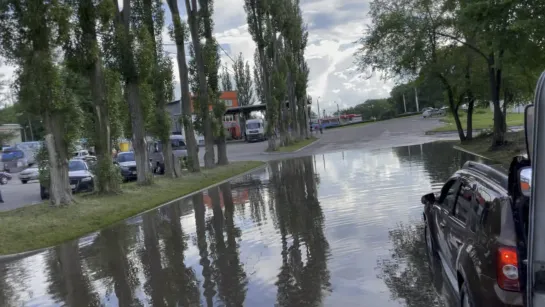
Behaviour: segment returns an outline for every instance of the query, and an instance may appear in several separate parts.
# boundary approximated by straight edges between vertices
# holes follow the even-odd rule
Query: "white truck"
[[[246,120],[245,135],[246,139],[247,142],[258,141],[262,141],[266,140],[266,123],[267,122],[262,119],[248,119],[250,120]]]

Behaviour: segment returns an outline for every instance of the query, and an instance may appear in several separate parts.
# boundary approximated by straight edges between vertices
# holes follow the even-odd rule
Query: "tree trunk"
[[[132,143],[135,154],[135,157],[137,169],[137,184],[151,184],[151,180],[152,176],[150,171],[145,132],[144,128],[145,124],[143,118],[139,95],[139,88],[137,83],[131,80],[128,80],[126,86],[132,129]]]
[[[466,134],[466,139],[467,141],[472,140],[472,115],[473,115],[475,99],[474,100],[473,94],[471,90],[469,90],[467,94],[469,100],[467,114]]]
[[[95,132],[94,139],[95,153],[97,157],[99,167],[96,174],[97,178],[95,185],[96,190],[100,193],[110,193],[120,191],[120,183],[117,176],[112,175],[116,172],[113,162],[111,152],[111,140],[110,121],[105,94],[106,90],[104,74],[101,58],[97,57],[93,65],[89,75],[90,81],[95,113]]]
[[[490,65],[489,63],[489,82],[492,100],[494,108],[494,123],[493,134],[492,147],[500,146],[505,143],[505,136],[503,112],[502,113],[500,102],[500,93],[499,91],[501,86],[500,82],[501,74],[501,70],[496,69],[492,67],[493,63]]]
[[[172,155],[171,157],[173,162],[173,167],[174,175],[179,178],[180,177],[182,177],[182,167],[180,159],[173,154]]]
[[[196,12],[197,8],[196,1],[193,0],[193,8],[189,4],[189,0],[186,0],[186,7],[191,35],[195,54],[195,59],[197,66],[199,89],[199,93],[198,97],[200,101],[200,109],[203,122],[203,126],[205,142],[205,149],[204,162],[206,168],[213,168],[215,165],[214,138],[209,108],[208,91],[202,47],[200,42],[199,27]]]
[[[299,140],[302,138],[302,134],[300,134],[299,127],[299,121],[297,101],[296,102],[294,84],[295,84],[294,75],[292,72],[288,72],[288,76],[287,80],[288,84],[287,88],[288,90],[288,96],[291,115],[290,118],[292,139]]]
[[[171,12],[173,23],[175,40],[177,51],[177,60],[181,86],[181,104],[182,124],[184,128],[184,132],[188,156],[188,169],[192,172],[200,172],[200,166],[197,148],[198,146],[194,136],[195,134],[191,113],[191,100],[190,96],[188,70],[186,60],[184,31],[180,17],[180,14],[177,1],[175,0],[166,0]]]
[[[452,89],[450,85],[444,76],[440,74],[438,74],[439,79],[441,80],[444,86],[447,91],[447,95],[450,109],[453,115],[459,136],[461,142],[465,141],[465,137],[463,129],[458,113],[458,107],[455,102],[453,93]]]
[[[218,165],[228,165],[229,163],[227,153],[227,146],[225,138],[224,137],[222,138],[218,138],[217,144],[218,152]]]
[[[49,193],[50,205],[57,206],[70,205],[73,201],[72,191],[68,174],[68,162],[67,147],[64,143],[64,133],[62,123],[64,122],[58,116],[50,115],[47,111],[44,115],[45,128],[46,132],[45,139],[45,144],[48,152],[49,174]]]
[[[176,178],[177,176],[176,171],[175,173],[174,165],[172,149],[172,145],[170,141],[170,136],[169,138],[165,140],[161,139],[162,147],[162,154],[164,158],[164,166],[165,176],[168,178]]]

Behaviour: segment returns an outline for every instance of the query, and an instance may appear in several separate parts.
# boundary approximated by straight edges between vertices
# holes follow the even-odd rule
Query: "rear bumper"
[[[248,141],[257,140],[263,140],[264,138],[264,134],[247,134],[247,139]]]

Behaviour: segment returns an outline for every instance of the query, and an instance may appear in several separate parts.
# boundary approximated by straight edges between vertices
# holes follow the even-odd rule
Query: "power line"
[[[236,62],[223,47],[219,44],[218,45],[223,52],[230,58],[233,63],[234,63]]]

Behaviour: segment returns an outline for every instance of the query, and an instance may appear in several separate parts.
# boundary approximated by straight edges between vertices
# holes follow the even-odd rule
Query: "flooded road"
[[[440,189],[444,181],[470,157],[453,149],[446,142],[374,151],[347,151],[281,161],[270,162],[268,166],[249,175],[207,190],[81,239],[24,258],[0,262],[0,306],[345,306],[448,306],[453,297],[448,284],[439,273],[432,276],[429,271],[422,232],[422,206],[419,199],[423,194]]]

